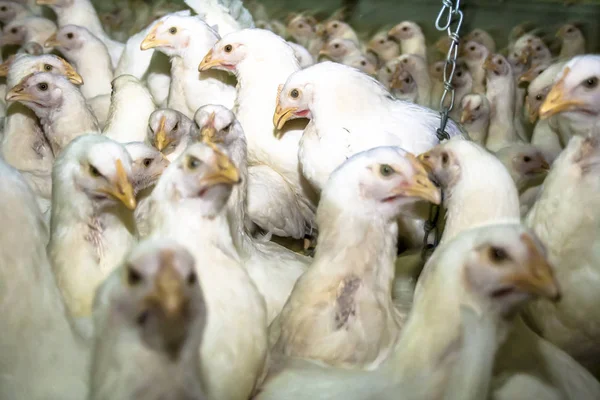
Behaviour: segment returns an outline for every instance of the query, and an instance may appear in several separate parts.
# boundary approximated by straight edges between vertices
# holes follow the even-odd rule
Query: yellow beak
[[[433,163],[432,158],[431,151],[430,151],[423,153],[418,156],[417,159],[422,165],[428,173],[428,174],[433,172],[435,168],[435,166]]]
[[[568,99],[564,89],[565,79],[569,72],[569,68],[565,68],[565,72],[559,81],[554,86],[548,94],[539,111],[539,115],[542,120],[550,117],[558,113],[571,110],[576,107],[585,105],[584,101],[576,99]]]
[[[534,108],[533,110],[531,107],[529,101],[529,96],[526,96],[525,101],[525,110],[528,117],[530,123],[534,124],[537,120],[539,115],[538,114],[538,110]]]
[[[291,119],[296,111],[298,110],[298,107],[290,107],[283,109],[278,103],[273,119],[273,123],[277,130],[281,130],[287,121]]]
[[[208,144],[213,150],[216,156],[216,160],[213,166],[213,171],[201,179],[201,184],[208,187],[220,184],[234,185],[240,182],[240,178],[239,171],[227,155],[223,153],[213,144]]]
[[[5,99],[7,101],[35,101],[36,99],[35,97],[25,92],[25,87],[24,83],[25,79],[15,86],[6,94]]]
[[[221,60],[215,59],[213,59],[213,49],[211,49],[205,56],[199,65],[198,69],[201,73],[202,72],[206,71],[214,67],[220,66],[221,64]]]
[[[39,5],[52,5],[56,4],[56,0],[36,0],[36,4]]]
[[[66,76],[71,83],[78,85],[82,85],[84,82],[82,77],[77,72],[73,66],[61,57],[58,57],[64,66],[66,71]]]
[[[483,65],[483,69],[487,71],[497,72],[497,68],[495,64],[493,63],[492,59],[493,55],[491,53],[485,60],[484,64]]]
[[[159,152],[161,152],[169,145],[171,141],[167,136],[165,127],[166,121],[166,116],[163,116],[160,121],[158,131],[156,132],[155,139],[155,146]]]
[[[437,205],[441,203],[441,192],[439,188],[435,186],[428,176],[428,173],[423,164],[412,154],[408,154],[407,157],[413,166],[416,172],[407,186],[403,185],[392,192],[397,195],[420,198]]]
[[[547,298],[553,301],[558,301],[561,296],[560,290],[551,266],[545,256],[539,251],[532,238],[527,234],[522,234],[521,238],[528,250],[527,271],[513,274],[507,277],[505,281],[510,284],[522,290],[535,295]]]
[[[152,306],[158,307],[168,319],[178,319],[182,317],[189,302],[189,299],[184,290],[185,284],[181,276],[172,263],[170,254],[163,257],[167,262],[160,266],[160,271],[155,275],[154,290],[143,301]]]
[[[159,21],[151,30],[144,39],[141,44],[140,47],[141,50],[146,50],[157,47],[167,45],[170,43],[165,40],[159,40],[156,36],[158,28],[164,23]]]
[[[472,113],[470,109],[464,109],[461,114],[460,121],[461,124],[464,124],[468,122],[471,122],[473,117]]]
[[[214,112],[210,114],[208,119],[205,125],[201,128],[200,133],[201,141],[205,143],[215,143],[215,136],[217,132],[214,126],[215,113]]]
[[[117,173],[117,179],[113,186],[107,188],[101,189],[101,192],[105,193],[121,201],[128,209],[133,210],[136,208],[136,199],[135,199],[133,187],[129,179],[120,159],[117,159],[115,164]]]
[[[44,47],[49,48],[56,47],[60,46],[60,43],[57,38],[57,34],[55,33],[49,37],[44,43]]]

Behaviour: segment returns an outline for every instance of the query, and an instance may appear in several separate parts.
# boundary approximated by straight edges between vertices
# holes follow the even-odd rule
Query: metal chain
[[[455,100],[455,92],[452,82],[456,68],[458,54],[459,34],[463,20],[463,14],[460,8],[460,0],[442,0],[442,7],[435,21],[435,26],[438,31],[446,31],[450,40],[450,45],[446,57],[443,77],[444,79],[444,91],[440,101],[440,126],[436,131],[436,135],[440,141],[450,139],[446,129],[450,111],[453,109]],[[424,239],[421,257],[425,261],[431,251],[439,244],[441,233],[438,227],[438,222],[440,211],[440,207],[432,204],[429,213],[429,217],[424,226]],[[431,232],[435,232],[434,242],[433,246],[429,244],[429,239]],[[447,96],[451,97],[448,105],[445,105]]]

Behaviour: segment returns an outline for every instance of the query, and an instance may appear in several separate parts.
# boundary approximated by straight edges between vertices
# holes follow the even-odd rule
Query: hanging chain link
[[[460,8],[460,0],[442,0],[442,7],[435,21],[435,26],[438,31],[447,31],[448,38],[450,39],[450,43],[446,58],[443,76],[444,82],[444,91],[440,101],[440,126],[436,131],[436,135],[440,141],[450,139],[446,129],[450,111],[453,109],[455,101],[455,92],[452,82],[456,69],[458,53],[459,39],[459,34],[463,20],[463,14]],[[424,239],[422,253],[422,259],[425,261],[431,251],[439,244],[440,238],[440,230],[438,226],[438,222],[440,211],[440,206],[431,204],[428,220],[424,223]],[[429,245],[429,239],[432,232],[434,232],[434,245]],[[446,100],[450,96],[449,105],[446,105]]]

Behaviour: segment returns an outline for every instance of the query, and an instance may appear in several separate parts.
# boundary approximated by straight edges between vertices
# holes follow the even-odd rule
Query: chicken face
[[[274,126],[279,130],[281,130],[287,121],[290,120],[300,118],[310,118],[312,117],[310,112],[309,105],[313,95],[312,92],[312,85],[308,83],[299,85],[289,84],[287,82],[286,85],[280,85],[277,95],[277,100],[275,113],[273,119]]]
[[[140,50],[146,50],[155,48],[169,56],[178,55],[181,51],[189,46],[191,40],[190,36],[191,32],[185,28],[186,23],[182,23],[182,18],[175,16],[168,16],[155,23],[140,45]]]
[[[230,110],[225,107],[217,105],[207,105],[200,108],[196,113],[194,119],[200,130],[200,140],[205,143],[225,144],[226,147],[232,142],[240,137],[241,127],[234,114]]]
[[[0,1],[0,21],[4,24],[8,23],[14,20],[17,14],[26,10],[24,6],[20,4],[10,1]]]
[[[0,74],[4,73],[4,68],[6,68],[6,74],[8,74],[9,70],[14,62],[19,74],[24,74],[25,76],[44,72],[64,76],[72,83],[76,85],[83,84],[83,79],[77,72],[72,65],[62,58],[54,55],[47,54],[33,57],[25,57],[21,56],[17,58],[13,57],[7,60],[6,63],[0,66]]]
[[[94,203],[95,207],[102,208],[112,207],[121,203],[130,210],[134,210],[136,206],[136,200],[134,195],[131,160],[130,156],[122,145],[104,138],[97,138],[92,135],[79,137],[70,143],[61,154],[60,171],[56,172],[66,181],[71,180],[74,186],[74,190],[82,192]]]
[[[86,38],[90,33],[84,28],[73,25],[66,25],[58,30],[58,31],[45,41],[44,47],[49,48],[56,47],[62,52],[68,53],[82,48],[85,42]]]
[[[443,77],[445,65],[445,61],[439,61],[431,65],[429,71],[431,78],[439,81],[443,81]]]
[[[15,55],[12,55],[6,59],[1,65],[0,63],[0,76],[5,77],[7,76],[10,68],[15,58]]]
[[[341,39],[333,39],[326,43],[323,49],[319,52],[319,56],[324,56],[334,61],[339,62],[343,61],[344,57],[348,56],[351,52],[357,50],[355,43],[349,40]]]
[[[315,35],[315,26],[317,22],[313,17],[298,15],[290,20],[287,25],[287,32],[297,41],[310,38]]]
[[[11,89],[6,96],[6,101],[17,101],[33,108],[47,108],[58,107],[63,103],[62,89],[56,85],[56,80],[61,78],[57,76],[44,71],[44,73],[32,74],[27,76],[18,84]]]
[[[461,88],[472,82],[472,78],[470,73],[468,69],[461,65],[457,65],[455,71],[452,82],[455,88]]]
[[[525,148],[514,156],[512,161],[513,167],[520,175],[529,179],[535,179],[546,176],[550,167],[541,151],[535,148]]]
[[[407,94],[416,93],[417,87],[415,80],[409,72],[398,67],[392,78],[390,87],[396,92],[406,95]]]
[[[484,237],[476,241],[476,246],[466,256],[464,263],[466,281],[469,288],[478,295],[492,302],[499,312],[506,317],[512,316],[515,307],[533,298],[540,296],[556,302],[560,297],[560,291],[551,266],[548,261],[543,248],[536,238],[530,233],[524,232],[519,235],[508,235],[499,229],[496,234]]]
[[[436,182],[445,190],[447,190],[457,182],[460,176],[460,164],[458,158],[453,151],[443,145],[439,145],[427,152],[419,155],[418,159],[425,167]]]
[[[399,62],[398,59],[394,59],[387,62],[378,72],[378,79],[387,89],[391,89],[391,85],[393,76],[396,70],[396,68]]]
[[[341,38],[345,35],[352,31],[352,28],[346,23],[339,20],[332,20],[327,23],[323,26],[323,30],[322,32],[325,37],[329,39],[337,38]]]
[[[547,96],[545,101],[540,109],[540,118],[545,119],[559,113],[572,113],[584,116],[597,116],[600,112],[600,89],[598,84],[600,77],[600,58],[595,56],[583,56],[574,58],[563,70],[560,79],[556,82]]]
[[[484,63],[483,67],[487,72],[488,78],[493,77],[508,76],[512,73],[511,68],[507,60],[502,55],[496,54],[490,54],[486,59]]]
[[[413,22],[409,21],[405,21],[400,23],[394,27],[388,32],[388,36],[398,41],[407,40],[412,38],[421,32],[421,30],[419,26]]]
[[[138,142],[135,142],[124,145],[132,160],[132,174],[134,193],[136,195],[143,190],[154,185],[170,163],[161,153],[154,148],[143,143]]]
[[[489,53],[488,49],[484,45],[472,40],[465,43],[460,49],[460,55],[470,61],[474,61],[485,60]]]
[[[0,41],[0,46],[15,45],[19,45],[23,43],[25,39],[26,33],[26,28],[19,20],[14,22],[10,23],[4,27]]]
[[[572,24],[564,24],[558,31],[556,35],[559,38],[563,40],[563,43],[567,43],[572,42],[583,39],[583,34],[579,28]]]
[[[538,91],[528,93],[525,99],[525,103],[526,113],[531,124],[535,123],[538,119],[540,109],[550,91],[550,85]]]
[[[353,67],[369,75],[373,76],[377,74],[377,65],[366,57],[362,55],[354,57],[348,60],[344,60],[345,64],[349,66]]]
[[[388,59],[392,57],[397,56],[399,52],[399,48],[397,43],[392,40],[386,33],[379,33],[374,36],[367,44],[367,49],[378,55],[381,59]]]
[[[200,72],[212,69],[217,69],[232,72],[236,70],[237,64],[245,58],[247,53],[247,47],[242,43],[233,41],[226,37],[216,43],[212,49],[208,52],[200,64],[199,69]]]
[[[124,265],[119,271],[121,284],[112,289],[112,293],[108,294],[112,319],[139,333],[141,340],[150,348],[158,352],[167,354],[171,359],[177,359],[185,343],[191,335],[195,323],[204,324],[206,311],[202,293],[195,270],[195,263],[191,254],[184,248],[168,240],[146,242],[137,246],[127,258]]]
[[[476,94],[469,94],[464,97],[461,102],[461,107],[462,111],[460,120],[461,124],[471,124],[480,119],[489,117],[489,104],[486,97],[484,95]]]
[[[427,172],[415,156],[396,147],[379,147],[354,155],[331,174],[328,184],[324,188],[322,199],[342,204],[342,207],[358,207],[366,216],[391,220],[397,219],[405,207],[424,200],[438,205],[441,200],[441,193],[428,177]]]
[[[173,153],[185,135],[189,134],[193,125],[190,120],[182,114],[174,110],[166,109],[160,109],[153,112],[149,119],[148,141],[160,152],[165,155]]]
[[[543,73],[548,67],[548,65],[546,64],[539,64],[541,65],[537,65],[533,66],[519,77],[519,81],[518,81],[520,85],[526,85],[530,84],[533,80]]]
[[[215,213],[221,210],[226,204],[231,193],[232,187],[240,182],[239,171],[229,158],[212,144],[196,143],[187,148],[185,152],[169,167],[163,177],[172,182],[176,191],[175,196],[179,199],[183,198],[200,200],[210,210],[202,210],[207,213]]]

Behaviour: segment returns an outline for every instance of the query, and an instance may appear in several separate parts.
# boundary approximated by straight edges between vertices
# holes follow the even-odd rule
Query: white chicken
[[[112,274],[98,290],[94,308],[95,342],[91,373],[90,400],[118,400],[151,399],[206,400],[200,380],[199,348],[206,323],[206,307],[201,289],[197,282],[194,259],[190,253],[179,245],[166,241],[150,241],[139,244],[127,257],[123,265]]]
[[[192,120],[188,118],[183,114],[175,110],[169,109],[158,109],[151,114],[148,121],[148,129],[146,141],[159,151],[171,162],[178,158],[192,142],[197,141],[198,135],[197,128]]]
[[[290,46],[281,38],[266,30],[250,29],[230,34],[218,42],[202,61],[199,67],[202,71],[214,68],[223,69],[235,73],[239,83],[236,106],[233,110],[247,137],[249,171],[251,183],[248,188],[248,215],[253,222],[267,232],[277,235],[299,239],[312,232],[314,226],[315,196],[307,182],[302,177],[298,162],[298,146],[304,126],[303,122],[289,126],[279,138],[272,122],[279,88],[292,73],[299,70],[299,65]]]
[[[277,97],[277,106],[273,119],[274,125],[280,130],[289,119],[309,117],[311,121],[304,131],[300,144],[299,157],[303,174],[317,190],[322,190],[331,172],[352,155],[374,147],[390,145],[398,146],[412,153],[418,154],[428,150],[439,142],[435,132],[439,125],[439,114],[427,108],[397,100],[382,86],[372,78],[354,69],[333,62],[324,62],[292,74],[283,87]],[[460,129],[450,120],[446,130],[450,137],[461,134]]]
[[[117,267],[136,239],[136,235],[133,211],[136,206],[131,175],[131,158],[123,146],[101,135],[85,135],[70,143],[67,147],[56,159],[53,171],[52,206],[50,237],[48,252],[57,281],[71,315],[78,317],[90,316],[95,291],[105,278]]]

